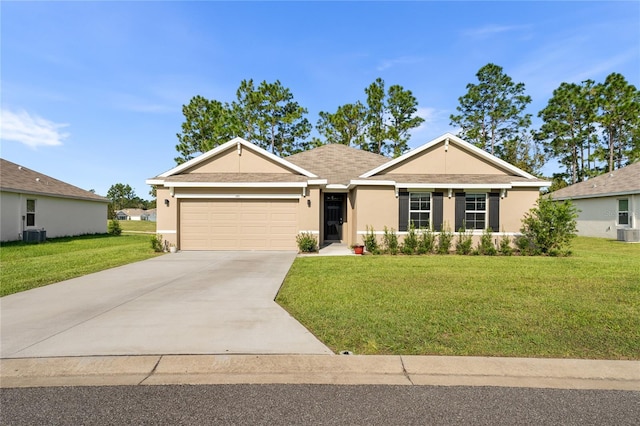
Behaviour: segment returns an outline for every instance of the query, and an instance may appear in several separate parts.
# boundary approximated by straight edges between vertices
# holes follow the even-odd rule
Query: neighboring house
[[[598,237],[625,240],[625,230],[640,230],[640,161],[619,169],[561,189],[549,194],[555,200],[571,200],[580,211],[577,221],[578,234],[584,236]]]
[[[156,209],[150,209],[146,210],[142,209],[125,209],[116,211],[116,218],[119,220],[145,221],[156,221]]]
[[[0,241],[8,241],[21,240],[25,231],[45,229],[47,238],[65,236],[107,233],[107,209],[109,200],[105,198],[6,160],[0,158]]]
[[[437,232],[444,228],[456,231],[464,225],[478,236],[486,227],[512,235],[520,230],[522,216],[535,205],[541,187],[551,185],[450,134],[446,134],[402,156],[392,160],[383,156],[337,144],[326,145],[282,159],[238,137],[147,181],[156,188],[158,204],[157,233],[183,250],[296,250],[296,234],[308,231],[318,236],[320,244],[338,240],[347,244],[361,243],[369,225],[381,236],[385,226],[396,230],[401,238],[406,233],[410,220],[418,227],[433,227]]]

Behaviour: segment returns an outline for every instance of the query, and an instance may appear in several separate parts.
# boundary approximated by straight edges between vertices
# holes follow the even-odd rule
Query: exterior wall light
[[[167,206],[168,207],[170,203],[169,199],[164,199],[164,203],[166,207]]]
[[[307,206],[310,207],[311,207],[311,200],[309,199],[307,199]]]

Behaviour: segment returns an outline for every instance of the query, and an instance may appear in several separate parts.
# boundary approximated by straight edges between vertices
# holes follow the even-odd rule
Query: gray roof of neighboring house
[[[19,165],[4,159],[0,159],[0,191],[40,195],[45,195],[55,197],[79,199],[86,200],[104,202],[110,202],[107,198],[95,194],[59,180]]]
[[[577,183],[553,192],[548,196],[558,200],[580,198],[592,198],[604,196],[611,196],[627,194],[640,194],[640,161],[624,167],[589,179],[589,180]]]
[[[117,211],[116,213],[123,213],[128,216],[134,216],[151,215],[156,213],[156,209],[148,209],[148,210],[133,208],[125,208],[127,209],[122,209]]]
[[[347,185],[353,179],[357,179],[360,175],[381,165],[389,161],[390,159],[381,155],[339,144],[327,144],[311,150],[295,154],[284,159],[315,174],[320,178],[327,179],[328,184],[342,184]]]

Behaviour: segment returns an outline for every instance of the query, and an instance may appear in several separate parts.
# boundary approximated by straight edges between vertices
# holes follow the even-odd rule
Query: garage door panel
[[[298,200],[231,200],[181,200],[180,209],[180,245],[182,250],[296,250],[295,238],[298,228]]]

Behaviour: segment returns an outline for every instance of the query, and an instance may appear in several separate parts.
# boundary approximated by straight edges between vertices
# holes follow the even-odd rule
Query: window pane
[[[35,214],[31,213],[27,213],[26,218],[26,226],[35,226]]]
[[[620,212],[618,215],[618,224],[623,225],[628,225],[629,223],[629,219],[628,212]]]
[[[27,202],[26,206],[27,208],[27,212],[35,212],[35,200],[28,200],[25,202]]]
[[[618,200],[618,210],[621,212],[627,212],[628,210],[628,199],[620,199],[622,200]]]

